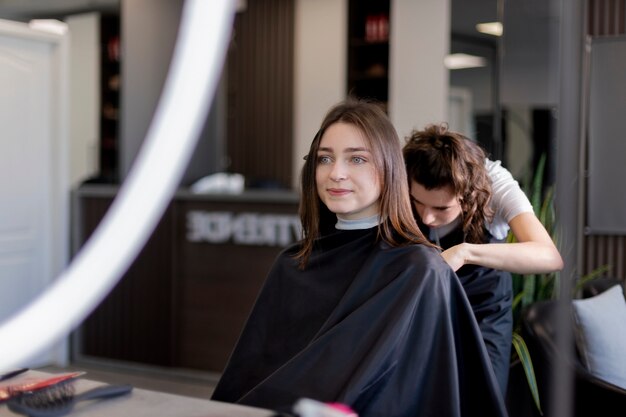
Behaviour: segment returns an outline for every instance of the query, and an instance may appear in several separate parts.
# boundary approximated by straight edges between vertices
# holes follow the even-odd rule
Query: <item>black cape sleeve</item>
[[[291,256],[293,248],[284,251],[276,261],[213,395],[214,400],[232,402],[288,412],[297,399],[305,397],[328,402],[340,402],[351,406],[361,417],[378,416],[505,416],[506,412],[488,356],[472,311],[457,276],[434,249],[419,245],[392,248],[376,240],[375,230],[342,232],[321,239],[306,270],[300,272]]]

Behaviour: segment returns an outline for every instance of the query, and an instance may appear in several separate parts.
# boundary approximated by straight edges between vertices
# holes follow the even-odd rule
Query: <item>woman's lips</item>
[[[352,190],[344,189],[328,188],[327,191],[331,196],[341,196],[349,194],[351,191]]]

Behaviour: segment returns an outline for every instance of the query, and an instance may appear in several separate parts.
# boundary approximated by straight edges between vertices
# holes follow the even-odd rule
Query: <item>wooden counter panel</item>
[[[84,322],[81,328],[81,347],[83,355],[160,365],[173,365],[174,355],[173,331],[172,266],[172,226],[171,209],[168,210],[147,243],[122,279],[118,283],[113,290]],[[111,201],[107,198],[93,198],[85,201],[83,206],[84,220],[84,237],[89,236],[105,213]]]
[[[218,202],[214,197],[205,199],[180,197],[173,200],[145,247],[120,282],[82,325],[79,332],[78,355],[164,366],[219,372],[223,369],[274,259],[287,243],[296,240],[300,235],[296,200],[262,202],[255,196],[252,202],[248,196],[239,201],[232,196]],[[84,242],[104,215],[114,195],[91,195],[79,197],[80,240]]]
[[[262,218],[264,214],[284,214],[295,217],[297,207],[292,204],[246,204],[194,202],[178,202],[177,207],[177,242],[176,269],[179,282],[179,327],[178,331],[179,363],[181,367],[221,372],[231,352],[267,274],[282,246],[235,244],[232,238],[223,243],[213,243],[205,241],[191,241],[187,238],[189,233],[188,212],[215,213],[232,213],[232,218],[249,213],[258,213]]]

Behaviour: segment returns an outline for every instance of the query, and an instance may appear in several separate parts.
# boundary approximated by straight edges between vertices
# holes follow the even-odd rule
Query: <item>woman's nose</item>
[[[346,179],[347,177],[347,173],[345,168],[343,164],[339,162],[334,164],[330,174],[330,179],[333,181],[341,181]]]

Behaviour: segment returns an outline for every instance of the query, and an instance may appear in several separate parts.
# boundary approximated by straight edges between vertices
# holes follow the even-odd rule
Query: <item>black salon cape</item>
[[[420,245],[392,248],[376,239],[376,228],[366,230],[340,231],[319,239],[306,269],[301,272],[292,257],[298,247],[290,247],[281,253],[273,266],[213,395],[212,400],[237,403],[288,412],[299,398],[305,397],[327,402],[340,402],[351,406],[361,417],[458,416],[505,416],[506,412],[488,356],[472,311],[458,278],[435,249]]]

